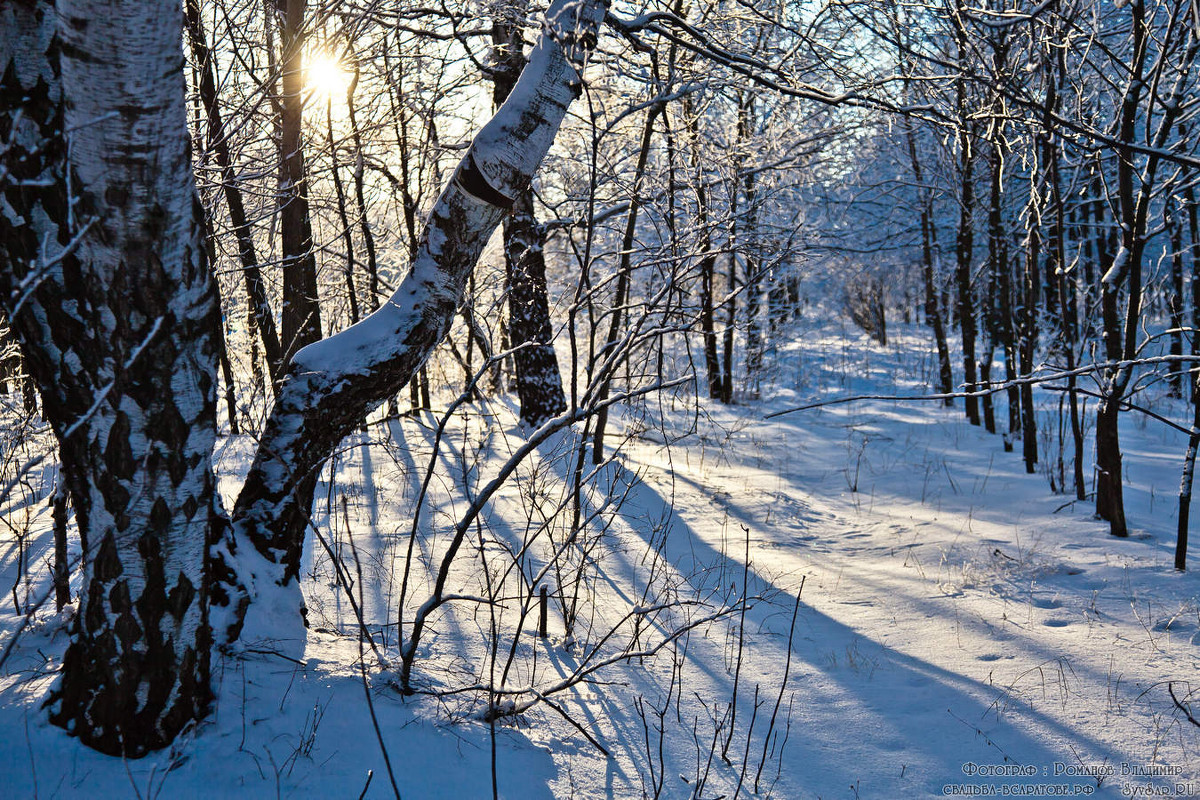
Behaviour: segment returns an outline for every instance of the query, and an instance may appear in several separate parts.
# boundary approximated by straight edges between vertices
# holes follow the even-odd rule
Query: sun
[[[305,84],[314,95],[323,99],[330,98],[340,99],[344,96],[349,85],[351,76],[337,57],[326,52],[319,52],[309,56],[306,61]]]

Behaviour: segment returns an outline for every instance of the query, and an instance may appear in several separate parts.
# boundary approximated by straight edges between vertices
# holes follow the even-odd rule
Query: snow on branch
[[[351,328],[301,349],[293,359],[233,514],[233,537],[215,553],[225,561],[227,581],[255,582],[247,575],[238,576],[238,541],[245,541],[269,561],[283,566],[281,584],[297,578],[315,474],[338,443],[373,410],[410,380],[449,328],[468,279],[486,243],[521,190],[527,186],[551,146],[571,101],[581,93],[582,73],[607,7],[603,0],[556,0],[546,12],[542,33],[509,98],[473,140],[430,213],[407,276],[381,308]],[[231,586],[231,603],[256,591],[250,586]],[[228,633],[236,637],[236,624]]]

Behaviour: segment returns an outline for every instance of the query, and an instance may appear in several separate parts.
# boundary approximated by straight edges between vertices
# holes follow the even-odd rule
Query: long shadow
[[[391,591],[378,573],[383,563],[372,560],[372,554],[380,559],[389,558],[390,543],[385,541],[379,529],[379,490],[370,436],[360,432],[353,434],[360,440],[342,456],[335,481],[353,486],[357,484],[361,491],[361,500],[366,505],[367,517],[363,526],[358,513],[358,503],[348,503],[345,512],[337,502],[331,512],[340,519],[329,521],[329,530],[343,531],[340,535],[353,537],[353,547],[340,547],[342,560],[349,576],[356,581],[361,570],[364,585],[352,587],[362,598],[362,614],[369,625],[377,614],[381,614],[385,622],[390,603],[386,593]],[[363,537],[359,526],[365,527],[367,536]],[[358,472],[357,477],[352,473],[355,468]],[[358,564],[353,563],[356,556],[359,560]],[[349,532],[344,530],[348,524]]]
[[[811,535],[798,535],[794,530],[789,543],[804,544],[804,560],[835,572],[853,563],[853,553],[843,541],[840,547],[828,547],[819,536]],[[885,586],[860,574],[855,578],[860,586],[888,592],[901,598],[910,607],[924,611],[926,617],[932,618],[945,612],[938,599],[903,591],[894,585]],[[1021,635],[1022,649],[1044,663],[1055,662],[1064,656],[1063,652],[1054,648],[1051,643],[1040,641],[1013,631],[1001,631],[998,646]],[[722,509],[731,519],[753,530],[756,523],[754,512],[743,507],[730,498],[722,501]],[[800,526],[837,522],[834,515],[820,510],[809,509],[799,521]],[[994,629],[983,620],[968,616],[955,620],[957,624],[969,627],[984,635],[993,635]],[[1087,673],[1102,685],[1108,676],[1097,668],[1073,664],[1072,671],[1076,677]],[[703,484],[689,476],[676,474],[673,479],[684,482],[697,489],[703,489]],[[1023,624],[1013,619],[1007,619],[1008,624],[1021,630]],[[905,552],[919,548],[921,543],[904,547]],[[786,488],[793,494],[798,494],[789,480]],[[790,527],[796,527],[797,520],[793,518],[787,522]],[[1088,580],[1077,576],[1070,576],[1076,580]],[[1019,598],[1011,597],[1014,603],[1021,602]],[[887,549],[877,544],[877,549]],[[836,558],[840,553],[845,558]]]
[[[1038,767],[1038,774],[1030,778],[1004,778],[1004,782],[1041,782],[1041,767],[1052,770],[1055,763],[1077,764],[1076,752],[1091,760],[1134,761],[1102,742],[1030,708],[1009,709],[1010,720],[997,719],[994,706],[997,689],[913,656],[887,649],[869,638],[878,655],[864,654],[878,663],[864,679],[863,668],[839,667],[835,654],[862,651],[863,633],[802,603],[801,632],[794,644],[793,686],[799,694],[801,721],[788,745],[788,761],[793,765],[819,766],[819,770],[796,776],[804,791],[842,794],[849,787],[901,796],[910,793],[918,782],[931,794],[941,794],[943,785],[951,783],[995,783],[995,779],[972,779],[964,774],[964,762],[989,763],[1014,762]],[[741,573],[741,560],[712,546],[677,517],[673,535],[666,543],[668,557],[683,574],[695,574],[701,567],[723,565],[725,575]],[[665,500],[644,481],[636,482],[633,507],[664,506]],[[759,583],[779,593],[782,606],[789,607],[797,600],[793,589],[766,580],[750,565]],[[771,631],[775,625],[760,606],[747,614],[747,629],[752,622],[759,631]],[[894,760],[879,764],[880,753],[894,753]],[[1095,785],[1090,779],[1078,778],[1068,782]],[[824,731],[821,737],[804,736],[812,731]],[[896,704],[903,704],[904,713],[897,713]]]
[[[964,762],[991,764],[1009,760],[1038,767],[1040,772],[1026,782],[1041,780],[1040,768],[1076,763],[1076,751],[1086,759],[1130,760],[1112,747],[1035,710],[1010,708],[998,716],[995,701],[1002,695],[994,688],[916,657],[888,650],[874,638],[802,603],[791,683],[800,697],[787,754],[792,783],[805,792],[843,794],[847,787],[894,796],[909,796],[916,786],[937,795],[944,784],[963,782],[994,784],[996,779],[973,779],[963,773]],[[617,513],[632,532],[645,534],[648,516],[671,514],[673,530],[664,547],[667,560],[701,592],[742,577],[739,536],[733,535],[723,551],[694,533],[671,509],[671,504],[624,465],[614,464],[597,477],[602,488],[630,492]],[[770,655],[770,671],[756,667],[758,679],[768,684],[777,681],[782,664],[781,645],[786,635],[778,629],[785,616],[765,605],[748,611],[746,628],[760,632],[752,658]],[[796,597],[778,578],[765,578],[753,565],[751,593],[777,592],[779,606],[791,607]],[[732,680],[720,668],[720,659],[704,658],[688,668],[702,673],[710,685],[728,688]],[[549,443],[541,454],[568,486],[570,461],[561,457],[561,444]],[[496,515],[490,521],[494,534],[515,542],[520,534]],[[636,750],[636,726],[628,724],[615,737],[623,748]],[[587,704],[579,703],[585,722],[598,729],[605,722]],[[752,528],[756,521],[731,502],[728,507],[740,523]],[[559,654],[553,659],[560,670],[573,669],[570,658]],[[631,716],[628,709],[612,709],[608,722]],[[845,662],[851,653],[861,654],[858,667]],[[810,731],[837,732],[836,736],[805,736]],[[636,565],[625,562],[616,571],[635,571]],[[1090,781],[1082,777],[1071,781],[1082,786]],[[823,514],[802,522],[823,521]],[[602,695],[602,705],[615,701]],[[820,766],[809,771],[797,765]]]

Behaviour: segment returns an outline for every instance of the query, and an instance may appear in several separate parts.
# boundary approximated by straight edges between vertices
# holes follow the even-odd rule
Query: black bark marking
[[[196,595],[195,589],[185,574],[181,572],[178,577],[175,585],[168,594],[167,608],[177,621],[182,620]]]
[[[129,440],[131,428],[128,416],[122,411],[117,411],[107,437],[104,454],[104,460],[109,472],[118,479],[127,480],[132,477],[134,466],[132,450]],[[128,501],[128,495],[120,500],[122,508]],[[110,510],[115,512],[117,509],[110,506]]]
[[[154,503],[149,516],[149,530],[156,534],[161,534],[165,532],[170,524],[172,515],[169,507],[164,498],[159,497]]]
[[[469,195],[481,201],[505,210],[511,209],[515,201],[501,192],[492,185],[483,174],[476,161],[473,150],[468,153],[465,161],[457,172],[454,179],[460,188]]]
[[[95,555],[93,573],[95,580],[101,582],[108,582],[116,580],[123,572],[123,567],[118,556],[112,533],[110,531],[102,540]]]

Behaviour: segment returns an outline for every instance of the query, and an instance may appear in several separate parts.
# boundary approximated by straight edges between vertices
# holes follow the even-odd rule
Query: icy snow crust
[[[774,359],[767,400],[729,409],[708,406],[693,435],[687,404],[656,403],[618,420],[628,438],[615,465],[600,471],[586,493],[602,537],[590,585],[597,598],[571,644],[563,641],[561,616],[552,605],[549,640],[535,637],[536,615],[526,620],[510,685],[552,685],[570,672],[608,626],[646,601],[645,587],[671,585],[680,597],[702,596],[715,608],[740,596],[748,529],[750,594],[766,597],[747,611],[738,671],[738,613],[702,627],[643,663],[615,664],[594,676],[601,682],[554,694],[555,702],[612,755],[608,759],[559,714],[544,706],[495,725],[497,785],[501,798],[650,797],[689,797],[704,778],[703,797],[754,796],[753,785],[786,663],[792,611],[803,578],[788,676],[757,796],[914,798],[1054,785],[1079,796],[1118,797],[1145,790],[1200,792],[1199,735],[1170,701],[1168,689],[1200,706],[1200,578],[1171,570],[1175,493],[1185,441],[1178,434],[1125,418],[1128,505],[1134,536],[1113,540],[1087,507],[1050,493],[1043,475],[1026,476],[1018,455],[942,406],[867,402],[762,421],[764,413],[842,393],[923,390],[934,369],[923,332],[899,329],[892,348],[878,349],[854,332],[826,325],[802,333]],[[368,797],[392,796],[363,692],[353,610],[334,579],[329,550],[310,540],[303,574],[312,627],[295,662],[256,647],[213,664],[219,697],[214,714],[172,750],[127,763],[97,755],[48,725],[39,704],[67,640],[57,617],[41,612],[0,675],[0,780],[8,797],[357,797],[373,769]],[[367,680],[400,790],[406,798],[474,798],[492,795],[492,743],[485,694],[429,695],[486,679],[490,616],[473,601],[449,603],[432,620],[415,667],[419,694],[405,699],[392,686],[397,595],[414,507],[434,436],[430,419],[374,424],[370,434],[349,441],[319,491],[315,524],[346,564],[385,662],[366,649]],[[405,621],[427,596],[448,529],[522,440],[511,402],[478,404],[448,424],[421,519]],[[562,499],[573,439],[565,434],[547,444],[491,504],[449,580],[453,592],[474,597],[487,592],[478,553],[486,553],[496,575],[528,530],[533,505]],[[226,493],[235,491],[253,453],[250,441],[222,441],[217,453]],[[41,503],[31,521],[30,563],[42,565],[49,542],[49,514]],[[728,729],[718,730],[738,674],[738,709],[727,764],[719,757]],[[681,609],[642,625],[647,643],[690,613]],[[10,536],[4,542],[2,584],[13,584],[17,554]],[[19,620],[7,607],[1,620],[6,643]]]

